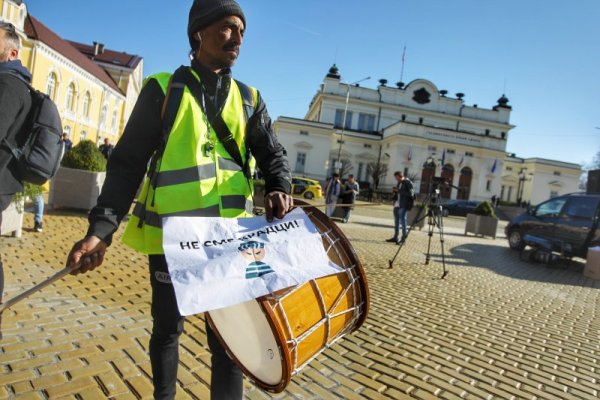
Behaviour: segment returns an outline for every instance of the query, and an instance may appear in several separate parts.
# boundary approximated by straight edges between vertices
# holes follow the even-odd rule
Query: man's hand
[[[265,212],[267,221],[270,222],[272,221],[274,216],[279,219],[281,219],[292,209],[293,205],[293,198],[289,195],[283,192],[275,191],[271,192],[265,196]]]
[[[67,261],[67,265],[73,265],[81,261],[81,267],[72,272],[73,275],[90,271],[101,265],[107,248],[107,244],[99,238],[95,236],[89,236],[75,243],[68,256]]]

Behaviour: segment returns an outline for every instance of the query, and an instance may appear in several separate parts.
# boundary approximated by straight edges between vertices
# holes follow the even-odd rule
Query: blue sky
[[[383,77],[393,86],[400,78],[403,47],[407,47],[403,79],[407,83],[420,77],[451,93],[464,92],[466,104],[490,109],[504,92],[513,108],[511,123],[518,126],[510,132],[507,150],[521,157],[539,157],[577,163],[589,163],[600,150],[600,109],[600,37],[598,25],[600,0],[507,0],[501,1],[463,0],[240,0],[248,22],[245,41],[233,74],[237,78],[260,89],[273,119],[282,116],[302,118],[330,66],[336,62],[344,81],[350,82],[371,76],[362,86],[375,88]],[[69,0],[26,0],[29,12],[64,38],[89,43],[97,40],[112,49],[140,55],[144,58],[146,75],[161,71],[169,71],[187,62],[188,45],[186,31],[190,0],[115,0],[93,1]]]

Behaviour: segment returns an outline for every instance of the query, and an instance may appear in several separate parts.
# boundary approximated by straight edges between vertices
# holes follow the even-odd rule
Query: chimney
[[[95,57],[104,53],[104,44],[96,42],[93,42],[94,52],[94,57]]]

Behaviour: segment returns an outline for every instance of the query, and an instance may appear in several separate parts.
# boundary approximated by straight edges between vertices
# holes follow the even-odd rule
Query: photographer
[[[394,204],[394,235],[392,238],[385,240],[388,242],[393,242],[399,244],[405,241],[407,234],[407,212],[412,208],[413,202],[413,185],[411,181],[403,175],[402,171],[397,171],[393,173],[397,181],[396,187],[392,188]],[[402,237],[398,239],[400,224],[402,225]]]

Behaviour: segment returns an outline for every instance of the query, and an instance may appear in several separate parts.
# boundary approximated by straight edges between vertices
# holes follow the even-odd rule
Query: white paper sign
[[[190,315],[238,304],[264,295],[320,277],[340,272],[341,268],[330,262],[324,248],[321,236],[306,214],[300,209],[295,209],[281,220],[275,219],[269,224],[264,217],[242,218],[170,217],[163,219],[163,246],[180,313],[184,315]]]

